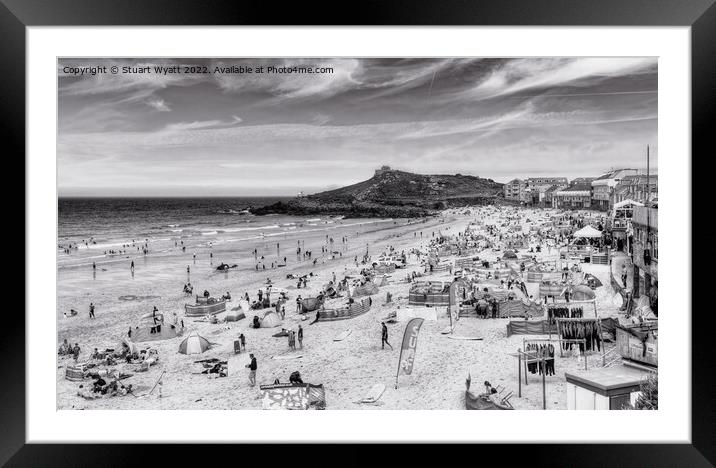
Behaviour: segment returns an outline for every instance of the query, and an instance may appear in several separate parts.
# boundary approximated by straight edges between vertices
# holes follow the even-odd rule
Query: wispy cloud
[[[152,98],[154,99],[150,99],[145,103],[151,107],[158,111],[163,112],[170,112],[171,110],[168,104],[163,99],[157,98]]]
[[[61,59],[60,64],[149,67],[184,63],[210,67],[221,66],[329,67],[334,73],[295,73],[167,75],[72,76],[59,72],[58,180],[61,191],[147,193],[169,193],[185,186],[184,194],[205,193],[213,187],[244,194],[294,192],[296,187],[323,187],[353,183],[371,176],[374,167],[385,164],[426,173],[471,173],[503,181],[513,178],[552,171],[568,177],[594,175],[613,166],[642,164],[644,143],[656,144],[657,118],[657,62],[655,58],[409,59],[307,58],[263,59],[133,59]]]

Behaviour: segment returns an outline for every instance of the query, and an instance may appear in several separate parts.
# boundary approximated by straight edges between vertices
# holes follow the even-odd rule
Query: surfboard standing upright
[[[413,318],[408,323],[405,329],[402,344],[398,368],[396,376],[395,388],[397,389],[398,383],[398,378],[401,373],[407,375],[411,374],[413,367],[417,344],[418,333],[425,319],[419,318]]]

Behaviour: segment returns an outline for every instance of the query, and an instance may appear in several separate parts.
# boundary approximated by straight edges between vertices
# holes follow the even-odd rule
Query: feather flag
[[[397,387],[398,376],[402,374],[407,375],[412,373],[413,367],[417,344],[417,339],[419,331],[424,321],[422,318],[413,318],[408,323],[405,329],[402,343],[398,369],[396,377],[396,389]]]

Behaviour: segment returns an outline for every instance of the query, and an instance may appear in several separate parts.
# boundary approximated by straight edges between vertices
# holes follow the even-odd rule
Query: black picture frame
[[[498,26],[511,25],[550,26],[691,26],[692,108],[692,170],[710,157],[711,126],[716,100],[716,8],[713,0],[544,0],[436,1],[410,0],[386,2],[366,1],[350,5],[337,2],[295,2],[279,5],[270,2],[218,0],[0,0],[0,46],[3,70],[0,74],[0,92],[2,107],[0,132],[18,155],[25,152],[25,78],[26,28],[31,26],[194,25],[387,25]],[[523,445],[518,447],[486,446],[470,450],[469,459],[480,460],[505,460],[508,452],[510,465],[524,463],[533,466],[714,466],[716,462],[716,414],[712,374],[716,371],[710,326],[692,326],[692,444],[544,445]],[[25,320],[22,314],[6,313],[0,349],[2,374],[0,389],[0,462],[9,466],[97,466],[111,460],[110,466],[154,463],[161,459],[165,464],[187,459],[184,449],[156,450],[146,446],[134,447],[123,445],[53,445],[25,444]],[[351,464],[374,463],[375,452],[358,447],[333,445],[333,449]],[[425,448],[396,451],[403,464],[421,461]],[[692,196],[694,206],[706,199],[707,184],[700,186],[693,181]],[[672,312],[687,317],[691,307],[698,312],[689,292],[684,292],[684,309]],[[252,463],[251,456],[243,449],[235,455],[241,463]],[[328,452],[323,452],[320,458],[306,462],[322,464],[328,461]],[[692,314],[692,324],[711,310]],[[202,447],[199,452],[203,458],[216,449]],[[285,447],[277,453],[291,454],[296,447]]]

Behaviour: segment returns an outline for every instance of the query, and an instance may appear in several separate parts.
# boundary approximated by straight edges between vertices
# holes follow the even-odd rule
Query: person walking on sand
[[[246,343],[245,337],[243,333],[242,332],[239,336],[239,338],[241,346],[242,349],[245,350],[245,341]]]
[[[89,317],[91,318],[95,318],[95,307],[93,303],[90,303],[89,310]]]
[[[382,341],[381,345],[383,350],[386,343],[390,348],[392,351],[393,349],[392,345],[388,342],[388,331],[387,327],[384,322],[381,322],[382,330]]]
[[[78,343],[75,343],[75,345],[72,349],[73,358],[76,363],[77,361],[81,350]]]
[[[300,324],[299,324],[298,328],[298,332],[297,334],[298,338],[299,346],[302,350],[303,347],[302,345],[303,337],[303,330]]]
[[[623,283],[625,289],[627,286],[627,279],[628,279],[626,263],[622,263],[621,274],[622,283]]]
[[[249,383],[251,387],[255,386],[256,382],[257,361],[253,354],[250,354],[251,362],[245,366],[245,367],[249,369]]]

